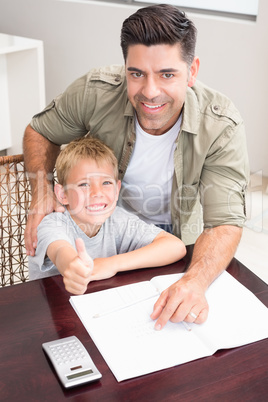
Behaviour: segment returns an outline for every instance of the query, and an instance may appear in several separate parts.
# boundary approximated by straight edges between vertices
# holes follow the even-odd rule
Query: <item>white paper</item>
[[[247,289],[225,271],[211,285],[206,294],[210,309],[207,321],[203,325],[189,324],[191,331],[187,331],[182,323],[169,323],[160,331],[154,331],[154,323],[150,317],[154,304],[158,297],[155,291],[161,291],[182,277],[183,274],[167,275],[158,276],[147,282],[142,282],[115,288],[80,296],[71,296],[70,302],[80,318],[117,380],[121,381],[170,367],[213,354],[219,349],[235,347],[257,341],[268,337],[268,309]],[[154,297],[120,310],[118,308],[135,301],[153,296]],[[110,313],[97,318],[93,316],[106,311]]]

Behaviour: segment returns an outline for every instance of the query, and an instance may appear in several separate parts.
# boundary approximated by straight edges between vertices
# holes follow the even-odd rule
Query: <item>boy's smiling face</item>
[[[56,194],[60,202],[66,206],[72,218],[81,229],[90,237],[94,236],[98,231],[104,222],[113,212],[116,206],[120,189],[121,183],[115,179],[113,166],[105,161],[98,163],[90,158],[79,160],[75,166],[70,171],[67,177],[65,188],[59,185],[55,188]]]

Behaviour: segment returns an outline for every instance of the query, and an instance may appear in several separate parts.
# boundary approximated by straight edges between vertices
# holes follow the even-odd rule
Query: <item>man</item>
[[[25,133],[24,148],[26,166],[31,178],[33,198],[25,237],[27,252],[33,256],[36,243],[36,229],[43,216],[53,210],[60,210],[53,198],[53,191],[49,180],[60,145],[82,136],[89,131],[93,137],[98,136],[113,149],[119,161],[119,172],[122,185],[120,204],[144,219],[164,227],[168,227],[187,244],[195,243],[191,264],[182,279],[163,292],[155,305],[151,317],[156,320],[155,329],[161,329],[169,320],[173,322],[185,321],[199,323],[205,322],[208,314],[208,306],[205,296],[206,289],[227,266],[234,254],[241,237],[245,213],[245,191],[248,173],[248,165],[243,121],[232,103],[224,96],[208,88],[196,80],[199,68],[199,60],[195,53],[196,30],[192,22],[176,8],[168,5],[159,5],[140,9],[123,23],[121,34],[121,44],[125,61],[125,68],[113,66],[99,70],[95,69],[76,81],[41,113],[33,118]]]

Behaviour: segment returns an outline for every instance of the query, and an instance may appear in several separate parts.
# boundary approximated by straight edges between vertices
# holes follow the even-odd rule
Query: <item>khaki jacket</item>
[[[181,238],[185,244],[193,244],[203,229],[223,225],[243,226],[245,218],[245,193],[249,172],[244,126],[241,116],[228,98],[198,82],[193,87],[188,89],[183,110],[181,129],[177,139],[174,160],[175,173],[173,179],[171,202],[172,221],[174,234]],[[119,175],[122,180],[135,144],[134,110],[128,99],[124,67],[120,66],[110,66],[100,69],[94,69],[70,85],[65,92],[56,98],[40,113],[33,117],[31,124],[32,128],[59,146],[88,133],[102,140],[113,149],[119,162]]]

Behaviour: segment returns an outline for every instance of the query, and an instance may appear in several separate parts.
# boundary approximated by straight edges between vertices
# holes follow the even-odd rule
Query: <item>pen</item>
[[[190,327],[186,322],[182,321],[183,326],[184,326],[187,331],[191,331],[191,328]]]
[[[148,297],[131,302],[127,304],[125,304],[121,306],[102,312],[96,314],[91,318],[99,318],[113,313],[119,311],[137,304],[142,302],[159,296],[159,292]]]

